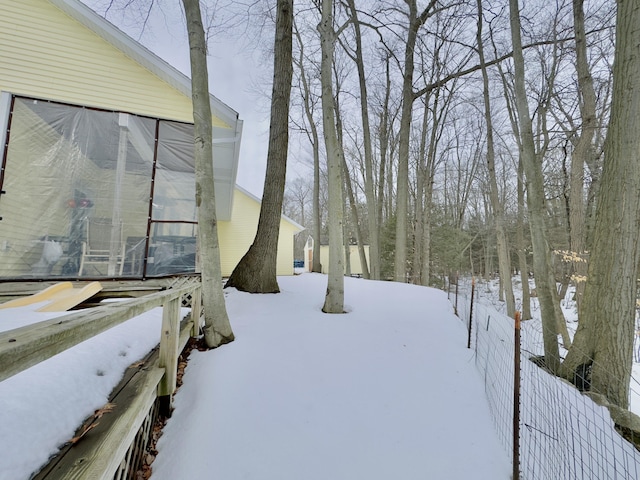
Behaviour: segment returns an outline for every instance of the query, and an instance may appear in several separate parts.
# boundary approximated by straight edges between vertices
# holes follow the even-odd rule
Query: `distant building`
[[[363,270],[357,245],[349,245],[351,273],[353,275],[363,275]],[[314,241],[313,237],[309,236],[305,248],[304,260],[305,262],[305,271],[310,272],[312,267],[313,257],[313,247]],[[329,254],[329,245],[320,245],[320,254],[321,272],[326,274],[328,270]],[[365,257],[368,264],[369,260],[369,245],[364,245]],[[346,261],[346,256],[344,247],[342,247],[344,261]],[[345,275],[346,273],[346,266],[345,268]]]

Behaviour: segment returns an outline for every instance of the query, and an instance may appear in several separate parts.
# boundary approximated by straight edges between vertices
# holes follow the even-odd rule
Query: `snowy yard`
[[[176,409],[159,443],[153,479],[203,478],[242,479],[425,479],[510,478],[510,458],[497,439],[484,394],[484,387],[466,344],[466,330],[454,313],[445,293],[424,287],[346,278],[346,302],[349,314],[328,316],[320,312],[326,286],[326,276],[307,274],[280,278],[281,295],[249,295],[232,290],[227,292],[227,305],[237,341],[214,351],[193,353],[175,402]],[[52,359],[0,383],[0,421],[6,434],[0,437],[0,480],[28,479],[60,445],[71,438],[79,422],[103,404],[126,366],[144,355],[158,340],[161,314],[158,310],[115,328]],[[33,312],[36,306],[1,311],[0,328],[5,330],[51,317]]]

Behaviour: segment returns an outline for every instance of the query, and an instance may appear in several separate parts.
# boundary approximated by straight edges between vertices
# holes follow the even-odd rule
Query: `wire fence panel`
[[[572,480],[576,479],[619,480],[640,480],[640,452],[617,432],[607,408],[598,405],[568,382],[548,373],[543,366],[543,343],[540,325],[534,321],[522,321],[521,342],[519,444],[520,478],[524,480]],[[514,441],[514,403],[514,321],[498,308],[480,301],[481,296],[476,294],[472,310],[471,303],[470,284],[461,282],[457,299],[450,293],[451,304],[457,301],[458,316],[469,329],[471,311],[473,312],[471,346],[475,351],[475,363],[484,380],[486,394],[499,438],[507,451],[512,452]]]

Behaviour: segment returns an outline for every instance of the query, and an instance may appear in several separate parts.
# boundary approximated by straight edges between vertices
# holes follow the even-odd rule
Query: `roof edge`
[[[235,188],[245,195],[259,203],[261,206],[262,202],[261,199],[255,195],[245,189],[236,183]],[[281,218],[291,224],[300,231],[306,230],[306,228],[295,221],[289,217],[281,213]]]
[[[86,5],[78,0],[47,0],[51,3],[114,46],[155,75],[191,99],[191,79],[154,53],[132,38],[113,24]],[[233,128],[235,128],[240,115],[234,110],[216,97],[210,94],[210,101],[213,114]]]

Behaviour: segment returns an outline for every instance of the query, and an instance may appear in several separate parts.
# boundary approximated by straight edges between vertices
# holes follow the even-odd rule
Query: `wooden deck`
[[[114,480],[134,479],[147,447],[158,408],[170,412],[172,395],[176,387],[178,358],[190,338],[198,334],[201,317],[201,292],[200,277],[173,278],[172,284],[143,286],[149,294],[123,302],[112,303],[98,307],[70,313],[38,324],[0,333],[0,380],[7,378],[58,353],[152,308],[162,305],[163,313],[160,345],[142,360],[131,366],[110,396],[109,402],[84,422],[76,434],[34,478],[51,480],[66,479],[70,480],[91,479]],[[190,303],[191,312],[185,319],[180,318],[180,303]],[[119,293],[131,291],[131,285],[111,289]]]

